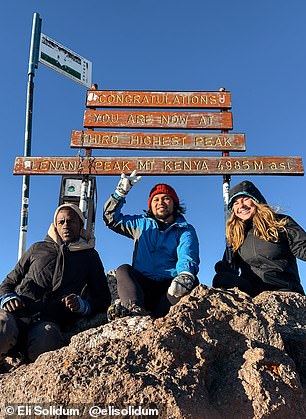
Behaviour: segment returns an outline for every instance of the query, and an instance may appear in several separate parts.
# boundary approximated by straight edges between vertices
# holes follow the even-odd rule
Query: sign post
[[[92,63],[83,57],[71,50],[44,34],[41,33],[39,62],[47,66],[63,75],[84,86],[90,89],[92,82]]]
[[[245,151],[245,134],[231,134],[187,132],[182,133],[180,132],[142,132],[136,131],[132,132],[118,131],[94,131],[89,129],[87,130],[72,130],[70,147],[75,148],[119,149],[154,150],[199,151]]]
[[[223,195],[224,215],[224,219],[225,229],[229,215],[228,206],[229,198],[230,184],[231,176],[227,174],[226,173],[223,177],[222,191]],[[231,248],[228,242],[225,233],[225,242],[226,254],[226,258],[230,265],[232,265],[232,253]],[[222,157],[228,157],[229,155],[229,150],[223,150],[222,153]],[[227,134],[229,130],[226,129],[222,130],[222,134]],[[225,92],[225,88],[220,88],[219,91],[224,92]],[[221,112],[226,112],[226,110],[221,110]]]
[[[169,176],[176,175],[192,176],[205,175],[220,175],[224,176],[239,175],[304,175],[304,170],[301,157],[263,156],[250,156],[238,157],[234,156],[224,157],[147,157],[105,157],[82,156],[78,157],[19,157],[15,158],[14,175],[67,175],[71,174],[101,176],[118,175],[136,170],[139,175],[148,175],[152,176],[157,175],[165,175]]]
[[[88,88],[91,88],[92,70],[92,63],[81,56],[41,33],[42,19],[38,13],[34,13],[33,17],[31,39],[28,73],[26,108],[25,137],[24,146],[24,156],[27,157],[31,156],[32,125],[33,108],[34,82],[35,70],[40,62],[81,84]],[[18,251],[18,258],[19,260],[26,248],[26,238],[28,227],[29,192],[30,188],[30,177],[26,174],[23,178],[22,189],[21,215]]]
[[[87,182],[88,176],[106,176],[132,172],[136,170],[139,175],[159,176],[168,175],[182,175],[186,176],[203,175],[221,175],[223,179],[223,196],[225,221],[227,217],[227,206],[229,195],[230,181],[231,175],[305,175],[301,157],[289,156],[229,156],[232,151],[245,152],[245,135],[228,133],[233,127],[231,108],[231,93],[222,88],[217,92],[159,92],[137,91],[99,91],[95,85],[87,94],[87,109],[84,113],[83,125],[85,130],[72,131],[70,147],[85,148],[85,155],[76,157],[16,157],[13,174],[20,175],[75,175],[82,176],[82,211],[86,211]],[[155,157],[151,155],[144,157],[92,157],[91,152],[92,148],[105,149],[115,149],[197,151],[222,151],[222,157],[182,157]],[[44,59],[56,66],[56,70],[67,71],[67,65],[60,62],[54,64],[56,54],[52,58]],[[59,50],[63,47],[46,37],[44,45]],[[229,262],[231,250],[227,247]]]

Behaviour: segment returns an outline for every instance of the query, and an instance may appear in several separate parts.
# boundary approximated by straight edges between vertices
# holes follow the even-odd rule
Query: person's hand
[[[229,262],[225,260],[220,260],[222,261],[218,261],[215,265],[215,272],[218,273],[222,273],[226,272],[231,273],[235,273],[234,269],[233,268]]]
[[[192,274],[187,272],[183,272],[176,276],[172,281],[169,288],[168,289],[168,294],[171,296],[178,297],[176,298],[181,297],[187,294],[192,290],[194,283],[195,278]]]
[[[138,182],[141,180],[141,176],[137,176],[136,174],[136,170],[134,170],[131,174],[130,176],[126,176],[123,172],[121,175],[121,177],[117,186],[115,190],[115,195],[116,195],[122,198],[126,197],[131,188]]]
[[[12,297],[9,301],[4,304],[3,308],[5,311],[12,312],[23,309],[25,306],[23,302],[18,298],[16,298]]]
[[[78,312],[80,309],[80,302],[79,297],[75,294],[71,294],[67,296],[65,296],[62,300],[62,301],[65,305],[67,309],[73,312]]]
[[[83,299],[79,296],[75,294],[69,294],[69,295],[62,298],[62,301],[67,309],[74,313],[81,314],[79,315],[85,316],[89,315],[91,312],[91,308],[90,303],[86,300]]]

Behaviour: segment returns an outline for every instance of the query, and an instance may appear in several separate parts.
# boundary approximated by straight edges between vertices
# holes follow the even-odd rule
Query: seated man
[[[116,269],[117,286],[123,313],[130,315],[142,315],[148,312],[154,317],[160,317],[166,314],[172,305],[178,302],[181,297],[188,293],[199,283],[196,276],[199,268],[199,245],[197,236],[194,227],[188,224],[183,216],[184,210],[180,204],[179,199],[174,189],[166,184],[158,184],[154,186],[149,195],[148,210],[145,215],[123,215],[120,210],[125,202],[125,198],[132,186],[140,180],[135,171],[128,177],[122,175],[119,183],[114,193],[105,204],[104,213],[104,220],[107,226],[116,232],[134,239],[133,266],[125,264]]]
[[[62,331],[68,331],[80,317],[100,312],[106,312],[110,302],[110,295],[103,266],[99,256],[94,247],[94,237],[89,237],[83,227],[85,219],[81,211],[76,205],[67,203],[60,206],[56,209],[53,222],[44,241],[34,243],[23,255],[12,272],[5,279],[0,286],[0,360],[4,358],[11,348],[18,348],[30,361],[34,361],[41,353],[62,347],[65,343],[63,338]],[[85,287],[88,291],[89,299],[82,299],[81,294]]]

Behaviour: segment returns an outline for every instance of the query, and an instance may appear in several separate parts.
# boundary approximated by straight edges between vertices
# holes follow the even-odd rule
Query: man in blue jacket
[[[107,201],[104,208],[104,221],[108,227],[118,233],[133,239],[134,243],[133,260],[132,265],[126,264],[119,266],[116,271],[117,286],[122,308],[127,315],[144,315],[149,313],[154,317],[160,317],[166,314],[172,305],[176,304],[182,297],[190,292],[199,282],[196,275],[199,269],[199,245],[197,235],[193,226],[187,223],[183,215],[184,210],[180,204],[178,196],[172,187],[163,183],[155,185],[150,192],[148,203],[148,211],[141,215],[123,215],[121,209],[126,201],[125,199],[132,186],[142,178],[134,171],[130,176],[122,175],[114,194]]]

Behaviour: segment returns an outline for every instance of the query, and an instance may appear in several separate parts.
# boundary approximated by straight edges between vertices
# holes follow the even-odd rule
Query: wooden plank
[[[111,110],[102,111],[92,110],[85,110],[84,117],[84,127],[91,128],[98,127],[111,128],[109,127],[146,128],[164,128],[187,129],[215,129],[219,130],[224,129],[232,129],[233,125],[231,112],[169,112],[147,111],[133,111]]]
[[[235,157],[181,157],[177,158],[171,157],[60,157],[17,157],[15,161],[14,174],[23,175],[48,175],[81,174],[104,175],[119,175],[123,172],[128,174],[135,170],[141,175],[258,175],[304,175],[304,171],[301,157],[269,157],[265,156],[245,157]]]
[[[246,147],[244,134],[235,134],[189,133],[131,132],[100,131],[86,130],[72,130],[70,147],[75,148],[79,148],[116,149],[135,149],[158,150],[180,150],[211,151],[245,151]]]
[[[213,92],[170,92],[138,91],[121,91],[105,90],[101,91],[95,90],[88,90],[86,105],[88,107],[108,107],[135,108],[139,107],[146,108],[209,108],[228,109],[232,107],[231,98],[231,93],[223,91]]]

